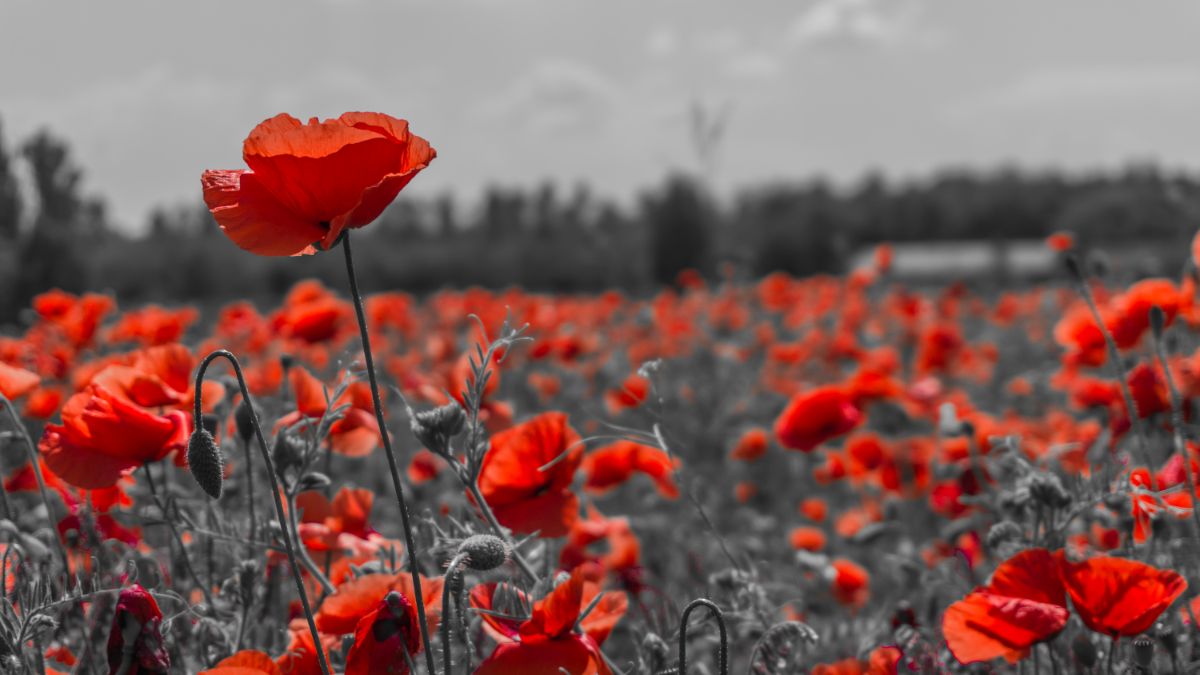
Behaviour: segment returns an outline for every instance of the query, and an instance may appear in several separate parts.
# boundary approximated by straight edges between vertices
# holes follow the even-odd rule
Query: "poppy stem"
[[[720,640],[719,663],[719,675],[729,675],[728,662],[727,633],[723,614],[719,607],[709,599],[699,598],[690,602],[682,613],[680,623],[678,675],[686,675],[687,628],[691,612],[695,609],[702,606],[707,608],[716,620],[718,625]]]
[[[467,487],[493,533],[505,540],[510,546],[512,559],[529,581],[535,584],[540,581],[539,575],[535,572],[530,564],[516,548],[516,543],[500,524],[478,488],[477,480],[465,480],[464,482]]]
[[[1075,279],[1078,290],[1088,307],[1094,321],[1104,339],[1112,371],[1117,381],[1136,440],[1141,462],[1149,468],[1153,466],[1145,432],[1143,428],[1141,419],[1129,386],[1118,346],[1102,317],[1087,279],[1077,265],[1072,265],[1071,270],[1076,273]],[[1153,474],[1151,474],[1151,488],[1155,489]]]
[[[259,449],[267,468],[272,487],[275,507],[286,549],[292,574],[313,641],[316,654],[323,675],[330,675],[329,667],[315,622],[296,556],[295,549],[287,523],[289,522],[280,497],[280,488],[274,466],[262,432],[257,413],[254,409],[240,364],[232,353],[226,350],[217,350],[206,356],[198,367],[196,375],[194,418],[193,423],[198,427],[201,422],[201,400],[200,396],[204,375],[211,362],[219,357],[226,358],[230,363],[237,378],[242,395],[250,410],[250,416]]]
[[[12,425],[21,438],[26,448],[28,456],[38,487],[40,499],[47,513],[47,518],[54,534],[64,569],[63,573],[69,587],[71,575],[66,549],[56,526],[54,512],[51,508],[45,481],[40,466],[38,453],[25,425],[18,417],[10,400],[0,393],[0,407],[3,407],[9,418]],[[8,508],[7,494],[5,490],[5,507]]]
[[[151,496],[162,515],[163,522],[168,528],[179,549],[184,567],[194,583],[203,593],[206,603],[211,607],[213,603],[211,593],[207,585],[199,577],[192,564],[191,559],[180,534],[168,511],[167,505],[161,498],[155,485],[149,463],[143,463],[142,467]]]
[[[1182,400],[1169,365],[1165,348],[1161,334],[1154,336],[1154,349],[1163,372],[1164,379],[1168,389],[1171,405],[1171,417],[1173,449],[1180,457],[1184,465],[1189,497],[1192,501],[1191,516],[1193,535],[1196,542],[1200,542],[1200,512],[1196,507],[1196,483],[1191,458],[1188,452],[1183,434],[1184,424]]]
[[[372,396],[372,401],[401,517],[401,523],[404,534],[419,621],[419,626],[429,675],[435,675],[437,671],[428,633],[425,605],[418,567],[416,543],[409,520],[409,513],[404,494],[396,458],[392,448],[383,413],[383,408],[374,367],[369,335],[361,294],[359,290],[354,267],[349,230],[345,230],[341,237],[341,245],[343,250],[351,294],[355,308],[368,378]]]
[[[1118,636],[1114,635],[1112,638],[1112,643],[1110,647],[1107,663],[1107,667],[1109,675],[1114,675],[1114,662],[1119,640]]]
[[[450,629],[451,625],[450,616],[450,600],[455,594],[452,590],[455,576],[461,574],[459,569],[468,556],[465,552],[459,552],[451,561],[444,575],[442,602],[441,630],[443,658],[443,675],[452,675],[452,649]]]

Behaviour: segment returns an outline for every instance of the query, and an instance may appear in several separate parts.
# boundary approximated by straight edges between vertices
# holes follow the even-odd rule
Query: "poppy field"
[[[18,332],[0,337],[0,432],[4,475],[0,503],[0,671],[19,673],[399,674],[593,674],[1190,673],[1200,665],[1192,575],[1200,574],[1200,514],[1194,509],[1199,453],[1191,420],[1200,392],[1200,310],[1191,269],[1174,278],[1132,278],[1095,269],[1066,232],[1047,239],[1061,270],[1050,282],[998,290],[953,283],[911,289],[892,273],[892,249],[881,244],[870,265],[839,276],[745,278],[684,272],[674,286],[652,293],[544,294],[520,290],[448,289],[425,295],[358,286],[352,243],[422,170],[436,170],[436,150],[400,119],[373,112],[305,123],[283,113],[254,127],[242,146],[247,169],[204,171],[200,187],[214,222],[246,255],[344,258],[344,286],[304,280],[268,307],[242,300],[219,307],[122,305],[119,296],[49,290],[35,297]]]

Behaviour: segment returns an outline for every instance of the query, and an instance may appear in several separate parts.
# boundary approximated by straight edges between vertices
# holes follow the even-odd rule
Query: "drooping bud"
[[[1035,500],[1048,507],[1057,509],[1064,508],[1070,504],[1072,500],[1070,493],[1065,489],[1057,475],[1050,473],[1035,473],[1028,476],[1027,483],[1031,495]]]
[[[189,440],[187,456],[190,471],[198,484],[212,499],[219,499],[222,493],[224,464],[222,453],[213,436],[207,429],[200,427],[193,432]]]
[[[1161,307],[1157,305],[1153,305],[1149,311],[1149,319],[1155,340],[1159,342],[1162,338],[1166,322],[1166,317],[1164,312]]]
[[[449,440],[462,431],[466,421],[466,414],[462,407],[454,400],[449,403],[429,410],[415,413],[412,417],[410,424],[413,435],[429,450],[435,454],[444,456],[449,454]]]
[[[234,415],[237,434],[243,441],[247,442],[254,436],[254,421],[256,410],[255,412],[244,398],[236,408]]]
[[[467,555],[466,566],[470,569],[478,571],[485,571],[494,569],[504,564],[509,558],[510,553],[508,545],[499,537],[488,534],[477,534],[469,537],[460,544],[458,551]]]

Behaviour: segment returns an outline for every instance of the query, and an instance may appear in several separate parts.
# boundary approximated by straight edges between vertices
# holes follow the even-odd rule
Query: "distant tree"
[[[95,202],[88,202],[82,198],[79,191],[82,173],[71,160],[67,144],[42,130],[23,145],[22,154],[29,164],[38,201],[38,210],[32,229],[20,246],[20,273],[16,290],[17,301],[23,305],[35,294],[53,288],[77,291],[85,289],[87,274],[80,238],[94,233],[85,231],[103,228],[91,222],[91,227],[83,228],[81,216],[86,215],[89,222],[97,216],[103,217]]]
[[[12,159],[6,149],[2,134],[0,134],[0,241],[12,241],[18,234],[21,205],[19,186]]]
[[[657,282],[665,284],[673,283],[681,271],[692,268],[704,271],[708,261],[710,236],[709,227],[713,214],[711,206],[694,180],[680,173],[670,177],[660,192],[650,194],[643,199],[643,215],[651,231],[652,275]]]

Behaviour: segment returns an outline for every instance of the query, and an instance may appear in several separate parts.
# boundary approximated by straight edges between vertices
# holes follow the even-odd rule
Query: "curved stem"
[[[383,416],[383,408],[375,372],[366,317],[354,269],[349,230],[345,230],[341,238],[350,290],[355,307],[374,410],[398,505],[407,549],[421,636],[429,675],[437,673],[428,633],[426,614],[421,581],[417,563],[417,549],[410,522],[397,462]]]
[[[717,621],[720,636],[719,671],[720,675],[729,675],[728,662],[727,633],[722,611],[716,604],[707,599],[700,598],[694,600],[688,604],[681,615],[679,645],[679,658],[678,671],[679,675],[686,675],[686,654],[688,622],[692,611],[701,606],[706,607]]]
[[[66,549],[56,526],[54,513],[51,509],[45,480],[40,467],[38,453],[25,425],[17,416],[14,407],[8,398],[0,393],[0,407],[4,408],[12,424],[26,446],[28,457],[37,483],[41,501],[47,513],[47,517],[56,541],[64,568],[64,576],[68,586],[71,575]]]
[[[249,392],[239,363],[234,355],[226,350],[217,350],[206,356],[201,362],[196,372],[194,411],[194,424],[197,429],[201,422],[201,392],[204,375],[211,362],[219,357],[227,358],[235,373],[243,398],[249,407],[256,439],[271,482],[275,506],[293,577],[303,608],[321,670],[324,675],[331,675],[301,575],[291,535],[287,526],[288,521],[280,495],[280,488],[272,460],[263,435],[257,414],[254,410]]]

